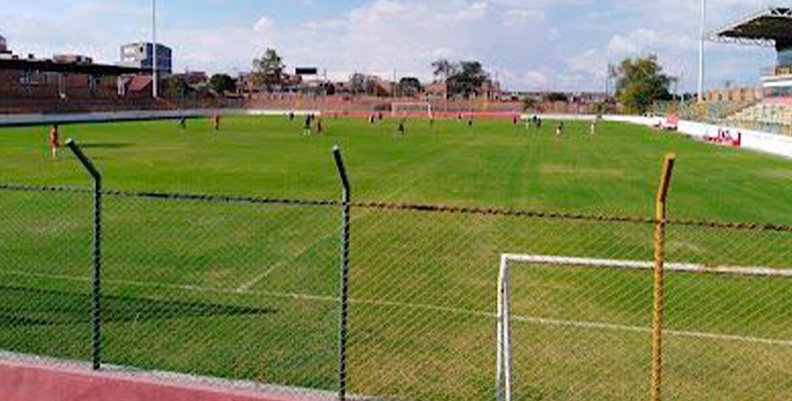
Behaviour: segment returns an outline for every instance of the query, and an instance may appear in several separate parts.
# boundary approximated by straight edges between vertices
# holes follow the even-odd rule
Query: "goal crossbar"
[[[432,108],[432,104],[428,102],[395,102],[391,104],[391,110],[392,116],[396,117],[406,115],[408,116],[413,115],[423,115],[431,117],[433,112]]]
[[[511,313],[510,309],[511,303],[509,276],[511,263],[522,263],[552,266],[638,270],[646,270],[651,271],[654,267],[654,262],[645,261],[607,259],[542,255],[510,254],[501,254],[498,282],[497,335],[496,375],[497,397],[498,401],[512,401],[512,360]],[[664,269],[671,272],[697,273],[761,277],[779,277],[792,278],[792,269],[783,269],[757,266],[751,267],[727,266],[709,266],[704,264],[690,263],[664,263]]]

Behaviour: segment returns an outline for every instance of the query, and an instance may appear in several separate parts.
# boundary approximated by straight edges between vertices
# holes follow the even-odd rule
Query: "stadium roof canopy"
[[[716,31],[711,35],[711,39],[719,42],[766,46],[781,48],[786,48],[792,46],[792,8],[786,7],[770,7],[762,10]]]
[[[139,68],[118,66],[114,65],[90,64],[56,63],[49,60],[8,59],[2,59],[0,62],[0,70],[32,70],[46,72],[56,72],[82,74],[101,75],[110,75],[137,74],[150,72],[150,70],[143,70]]]

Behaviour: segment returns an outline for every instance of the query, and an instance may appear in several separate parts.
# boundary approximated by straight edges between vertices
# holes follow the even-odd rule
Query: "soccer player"
[[[182,131],[186,130],[187,126],[186,125],[186,117],[182,115],[179,119],[179,126]]]
[[[51,152],[51,156],[53,160],[57,158],[57,150],[60,145],[59,140],[59,128],[57,124],[53,124],[50,128],[49,135],[49,144]]]
[[[591,135],[595,135],[596,134],[598,121],[596,119],[592,121],[590,127],[590,133]]]
[[[312,133],[312,127],[311,129],[312,123],[312,118],[311,114],[306,114],[304,124],[303,135],[311,135]]]
[[[473,127],[473,120],[474,119],[470,118],[468,120],[468,125],[469,127]]]
[[[564,128],[564,124],[562,120],[556,128],[556,134],[557,136],[561,136],[563,133]]]
[[[220,116],[218,113],[214,113],[212,121],[213,121],[213,126],[215,131],[219,131],[220,129]]]
[[[402,136],[404,136],[406,132],[405,121],[405,119],[402,119],[399,124],[398,127],[398,133]]]
[[[323,129],[322,119],[320,118],[318,119],[317,120],[317,135],[321,136],[322,135],[324,130]]]

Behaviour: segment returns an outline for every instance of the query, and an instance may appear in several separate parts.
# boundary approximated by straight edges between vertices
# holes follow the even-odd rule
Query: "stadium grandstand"
[[[743,125],[779,132],[789,132],[792,125],[792,8],[776,7],[768,7],[713,32],[712,39],[718,42],[774,47],[777,53],[777,64],[762,69],[761,88],[761,96],[750,97],[751,101],[738,103],[741,107],[726,109],[725,120]],[[714,104],[727,102],[732,99],[707,99]]]
[[[123,89],[120,85],[125,85],[125,80],[144,73],[141,69],[111,65],[95,64],[88,62],[62,62],[29,58],[5,58],[0,61],[0,113],[39,112],[64,112],[93,111],[97,108],[123,108],[127,102],[138,106],[149,98],[141,93],[136,99],[135,92]]]
[[[132,67],[94,63],[92,58],[84,55],[66,54],[55,55],[51,58],[38,58],[31,54],[23,56],[12,52],[5,38],[0,35],[0,114],[77,112],[90,111],[109,111],[121,109],[156,108],[160,106],[150,98],[145,89],[151,85],[150,72],[144,69]]]

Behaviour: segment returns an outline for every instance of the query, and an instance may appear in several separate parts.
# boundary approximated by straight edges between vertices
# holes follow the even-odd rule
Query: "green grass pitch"
[[[340,191],[330,151],[333,144],[342,145],[356,200],[407,202],[649,217],[664,154],[672,150],[679,155],[670,197],[671,217],[792,225],[791,161],[740,150],[713,146],[631,125],[603,123],[592,137],[586,123],[568,123],[563,137],[552,136],[552,123],[539,132],[504,120],[480,120],[471,128],[454,120],[409,120],[405,137],[397,134],[395,120],[372,125],[363,119],[324,119],[325,136],[305,137],[300,119],[236,117],[224,119],[221,132],[213,133],[207,120],[190,120],[184,133],[171,121],[63,126],[63,137],[74,137],[99,166],[110,189],[268,196],[282,198],[337,199]],[[174,201],[107,196],[105,201],[104,356],[107,363],[241,379],[331,391],[336,388],[336,370],[339,210],[335,207]],[[349,383],[351,393],[401,399],[494,399],[496,291],[499,255],[506,252],[640,260],[652,259],[651,225],[353,208],[352,227]],[[648,326],[651,278],[640,272],[526,266],[513,272],[514,314],[526,318],[515,323],[515,397],[521,400],[642,400],[648,390]],[[673,399],[783,399],[791,391],[792,285],[788,279],[731,277],[679,274],[669,276],[667,359],[667,390]],[[91,199],[89,194],[0,191],[0,349],[74,359],[90,358]],[[792,267],[792,233],[670,225],[668,236],[668,259],[679,262],[784,268]],[[45,128],[0,128],[0,183],[90,186],[87,175],[65,148],[57,161],[49,160]],[[592,322],[613,325],[614,330],[551,322]]]

